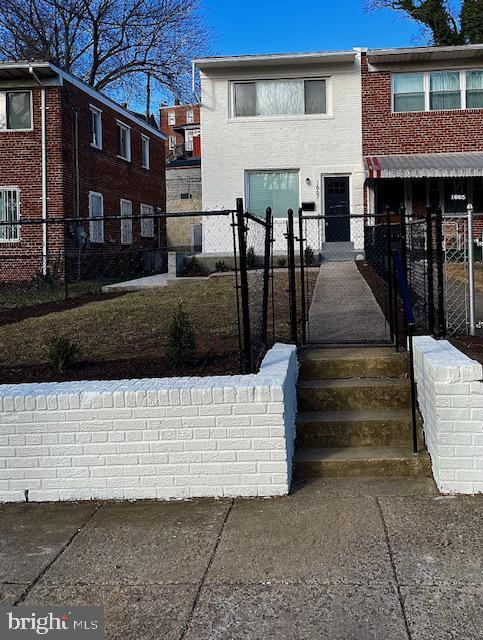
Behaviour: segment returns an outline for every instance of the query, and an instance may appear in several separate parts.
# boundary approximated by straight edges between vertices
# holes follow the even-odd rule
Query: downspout
[[[41,193],[42,215],[43,224],[42,225],[42,274],[45,276],[48,270],[48,234],[47,221],[48,217],[47,194],[47,151],[46,128],[46,90],[35,72],[33,67],[29,66],[29,71],[39,86],[41,94]]]

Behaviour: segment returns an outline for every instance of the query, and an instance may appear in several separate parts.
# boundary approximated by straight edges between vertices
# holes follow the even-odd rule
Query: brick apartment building
[[[388,205],[394,210],[403,202],[409,212],[423,214],[427,205],[440,206],[445,214],[460,214],[466,211],[468,203],[473,204],[475,213],[483,213],[483,44],[455,47],[432,47],[367,51],[362,60],[362,143],[366,176],[366,198],[368,210],[380,212]],[[477,224],[475,233],[481,239],[482,227]]]
[[[12,224],[0,226],[0,280],[27,280],[52,268],[68,254],[89,250],[97,264],[110,255],[113,262],[120,263],[123,254],[146,251],[139,265],[149,271],[160,258],[158,250],[164,231],[160,222],[149,217],[165,207],[165,137],[159,130],[144,120],[50,63],[0,63],[0,221]],[[66,224],[47,222],[53,220],[70,219]],[[112,216],[124,216],[126,220],[108,220]],[[39,224],[15,224],[19,221],[35,221]]]

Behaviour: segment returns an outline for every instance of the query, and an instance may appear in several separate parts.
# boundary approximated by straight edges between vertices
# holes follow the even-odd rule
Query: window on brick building
[[[461,109],[460,73],[457,71],[450,71],[448,72],[434,72],[430,73],[429,80],[430,104],[430,110],[444,110]]]
[[[169,113],[168,111],[168,125],[170,126],[174,126],[176,123],[176,114],[174,111],[170,111]]]
[[[93,192],[89,192],[89,238],[91,243],[104,243],[104,222],[103,218],[104,214],[103,201],[103,196],[101,193]]]
[[[425,111],[425,105],[424,75],[420,73],[407,73],[403,74],[393,74],[393,112],[406,112]]]
[[[19,202],[19,193],[18,189],[9,187],[0,187],[0,222],[12,222],[12,224],[4,225],[0,225],[0,242],[7,242],[18,241],[20,238],[20,225],[16,224],[20,219]]]
[[[131,162],[131,131],[130,127],[118,121],[116,128],[116,135],[117,153],[118,157]]]
[[[128,200],[121,199],[120,203],[121,215],[121,244],[132,244],[133,240],[132,202]]]
[[[98,149],[102,149],[102,111],[96,107],[90,105],[91,123],[91,145]]]
[[[142,134],[141,139],[141,159],[142,167],[148,169],[150,168],[150,138]]]
[[[176,136],[169,136],[169,150],[174,150],[176,145]]]
[[[188,123],[189,124],[194,122],[194,113],[191,109],[186,112],[186,123]]]
[[[4,91],[0,93],[0,130],[28,130],[32,129],[32,116],[31,91]]]
[[[150,238],[154,237],[154,218],[152,217],[154,214],[154,207],[150,205],[141,204],[140,208],[141,222],[141,236],[144,237]]]
[[[483,70],[466,71],[466,104],[467,108],[483,108]]]

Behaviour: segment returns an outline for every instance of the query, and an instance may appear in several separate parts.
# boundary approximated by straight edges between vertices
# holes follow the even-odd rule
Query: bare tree
[[[190,65],[192,57],[206,52],[210,35],[200,8],[200,0],[2,0],[0,12],[0,58],[18,60],[48,60],[75,74],[96,89],[116,93],[121,89],[139,95],[146,92],[146,76],[181,97],[188,93]]]

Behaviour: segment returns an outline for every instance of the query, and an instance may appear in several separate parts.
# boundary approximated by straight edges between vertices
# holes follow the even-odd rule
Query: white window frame
[[[146,218],[146,216],[154,216],[154,206],[141,203],[140,206],[141,228],[141,237],[146,238],[154,238],[155,235],[154,230],[154,217]]]
[[[91,104],[89,106],[91,117],[91,140],[90,144],[94,149],[102,150],[103,146],[103,137],[102,114],[102,110],[95,106]],[[97,144],[94,141],[94,133],[92,125],[93,122],[92,115],[93,114],[98,116],[98,131],[96,137],[98,141]]]
[[[176,123],[176,112],[174,111],[169,111],[168,114],[168,125],[170,126],[174,126]]]
[[[174,150],[176,145],[176,136],[172,135],[170,135],[168,141],[168,146],[169,150]]]
[[[187,124],[191,124],[194,123],[194,110],[192,109],[190,109],[186,111],[186,122]]]
[[[194,138],[200,135],[200,130],[198,129],[190,129],[185,132],[185,140],[184,145],[185,147],[185,151],[193,151],[194,147]],[[188,138],[188,134],[190,134],[189,136]]]
[[[426,112],[437,113],[441,111],[461,111],[465,110],[472,111],[482,111],[483,107],[475,107],[467,108],[466,103],[466,73],[472,71],[482,71],[483,69],[474,68],[462,69],[453,69],[435,69],[428,71],[423,71],[417,70],[405,72],[395,72],[391,73],[391,110],[392,114],[396,115],[412,113],[421,113]],[[456,72],[459,74],[460,98],[460,107],[452,109],[445,109],[443,110],[430,108],[430,73],[444,72]],[[423,78],[424,100],[424,110],[416,111],[395,111],[394,106],[395,102],[394,83],[394,77],[397,75],[404,75],[405,73],[422,74]]]
[[[141,135],[141,166],[149,171],[150,168],[150,138],[142,133]],[[144,149],[146,149],[146,162],[144,162]]]
[[[230,115],[230,120],[238,121],[245,121],[284,120],[315,119],[333,119],[332,106],[332,78],[329,76],[318,76],[289,77],[242,79],[238,79],[230,81],[230,107],[229,111]],[[301,113],[272,115],[236,116],[235,91],[235,85],[240,84],[247,84],[259,82],[308,81],[316,81],[319,80],[324,80],[326,89],[326,113],[310,114]]]
[[[121,245],[133,245],[133,209],[132,200],[122,199],[120,201],[120,214],[121,218],[120,223],[120,239]],[[130,212],[126,213],[123,205],[129,205]],[[122,220],[125,216],[126,220]]]
[[[0,90],[0,133],[15,132],[28,132],[33,131],[34,126],[33,117],[33,96],[31,90],[21,89],[6,89],[4,90]],[[30,128],[14,129],[7,128],[7,101],[6,97],[7,93],[30,93],[30,118],[31,124]],[[3,120],[3,126],[1,125]]]
[[[89,191],[89,239],[91,244],[104,244],[104,208],[103,193],[97,192]],[[92,197],[94,196],[100,198],[101,208],[101,216],[95,217],[93,216],[92,205]]]
[[[124,160],[131,163],[131,127],[127,125],[122,121],[116,120],[116,128],[119,127],[125,131],[127,135],[126,136],[126,156],[123,156],[117,153],[117,158]],[[116,146],[117,144],[117,138],[116,140]],[[117,129],[116,134],[117,136]]]
[[[271,168],[267,169],[263,168],[264,169],[247,169],[244,173],[244,187],[245,201],[248,207],[250,200],[249,175],[251,174],[266,173],[296,173],[298,178],[298,195],[299,201],[297,209],[301,206],[302,189],[300,168]],[[284,217],[274,216],[274,220],[285,220],[288,218]]]
[[[21,216],[20,195],[20,191],[19,187],[15,186],[0,186],[0,192],[16,192],[17,212],[17,218],[16,216],[17,225],[14,221],[11,226],[15,228],[14,229],[15,237],[9,238],[3,238],[2,236],[3,230],[7,230],[11,227],[2,225],[0,228],[0,244],[5,244],[16,243],[20,242],[21,231],[21,227],[19,223]]]

